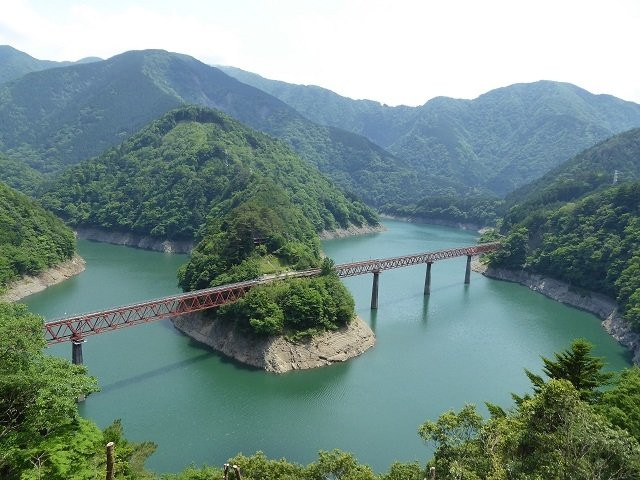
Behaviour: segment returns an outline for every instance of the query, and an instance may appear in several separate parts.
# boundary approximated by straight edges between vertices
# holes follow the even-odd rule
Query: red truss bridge
[[[100,311],[72,316],[44,323],[44,334],[47,345],[70,341],[74,343],[73,358],[75,363],[82,363],[81,342],[88,336],[180,315],[218,307],[235,301],[255,286],[290,278],[310,277],[320,275],[321,269],[308,270],[267,276],[253,280],[194,291]],[[467,256],[467,265],[465,275],[465,283],[469,283],[470,275],[470,264],[472,256],[500,249],[500,243],[489,243],[478,245],[383,259],[378,259],[335,265],[334,269],[340,277],[346,277],[371,273],[374,275],[371,308],[378,308],[378,282],[380,271],[427,263],[424,294],[430,294],[431,265],[436,261],[457,257]]]

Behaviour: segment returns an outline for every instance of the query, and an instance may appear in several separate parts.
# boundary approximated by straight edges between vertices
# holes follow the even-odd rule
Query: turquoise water
[[[540,371],[540,357],[566,348],[574,337],[584,337],[596,345],[595,353],[605,357],[611,370],[630,365],[630,357],[603,329],[592,315],[561,305],[518,285],[488,279],[472,272],[471,285],[464,286],[465,257],[434,263],[432,271],[432,294],[423,296],[425,266],[408,267],[381,273],[378,311],[369,310],[372,275],[346,279],[360,316],[376,331],[377,345],[360,357],[345,363],[320,369],[276,375],[244,367],[192,342],[164,321],[91,337],[84,344],[84,361],[103,389],[81,405],[81,413],[103,427],[121,417],[127,436],[135,441],[152,440],[159,446],[147,465],[155,471],[177,471],[191,464],[219,465],[238,452],[249,454],[261,450],[271,457],[284,457],[297,462],[311,462],[319,449],[339,448],[355,453],[359,460],[382,472],[395,460],[426,462],[431,452],[416,435],[419,424],[451,408],[459,409],[466,403],[511,405],[510,392],[524,392],[530,387],[523,368]],[[62,315],[98,309],[178,292],[174,272],[187,257],[83,241],[78,242],[80,253],[87,261],[87,270],[73,279],[25,299],[30,308],[50,319]],[[362,259],[386,257],[472,244],[476,237],[471,233],[443,227],[388,221],[386,233],[323,242],[325,252],[339,263]],[[70,358],[70,344],[51,347],[51,353]]]

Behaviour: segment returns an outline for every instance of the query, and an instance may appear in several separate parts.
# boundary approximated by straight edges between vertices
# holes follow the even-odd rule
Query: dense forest
[[[366,196],[365,200],[374,206],[388,199],[392,193],[400,198],[413,199],[422,188],[419,179],[405,163],[365,138],[337,128],[317,125],[278,99],[234,79],[217,69],[188,56],[159,50],[129,51],[106,60],[35,71],[0,86],[0,151],[44,173],[58,173],[64,166],[76,164],[119,144],[147,124],[170,110],[185,104],[195,104],[218,109],[249,126],[284,141],[305,160],[316,166],[344,190]],[[0,57],[0,70],[4,66]]]
[[[470,191],[465,194],[457,194],[450,189],[447,193],[435,193],[421,200],[415,205],[402,206],[397,204],[387,204],[382,209],[383,213],[416,221],[443,221],[454,224],[468,224],[481,227],[494,225],[500,217],[504,210],[504,200],[483,192]]]
[[[17,192],[0,182],[0,293],[4,290],[9,282],[25,275],[35,275],[48,268],[72,257],[75,251],[75,238],[73,232],[51,213],[46,211],[38,204],[21,193]]]
[[[508,410],[489,404],[490,419],[483,419],[472,405],[445,413],[435,421],[427,421],[418,427],[418,436],[435,446],[435,452],[425,468],[423,463],[394,463],[386,473],[377,474],[369,467],[358,462],[353,455],[341,451],[319,452],[317,460],[305,466],[282,459],[272,461],[259,452],[251,456],[237,455],[228,462],[239,467],[245,480],[285,479],[322,480],[330,478],[346,480],[423,480],[433,466],[438,479],[535,478],[570,478],[576,480],[599,478],[630,480],[640,476],[640,370],[636,366],[613,377],[602,372],[603,361],[591,355],[591,347],[586,341],[576,340],[567,351],[557,353],[553,359],[542,358],[545,377],[525,372],[532,381],[532,392],[516,398],[515,406]],[[103,430],[79,416],[75,398],[97,391],[96,379],[88,376],[86,368],[43,353],[42,318],[28,312],[25,306],[0,303],[0,447],[0,477],[9,480],[84,480],[90,478],[104,478],[106,466],[104,447],[107,442],[115,442],[115,479],[208,480],[224,476],[221,467],[189,467],[177,474],[156,474],[146,470],[143,463],[156,450],[152,442],[133,443],[125,438],[121,422],[117,421]],[[600,387],[610,384],[606,392]]]
[[[288,201],[297,206],[317,232],[353,225],[377,225],[377,217],[371,209],[355,198],[348,198],[284,144],[246,127],[222,113],[201,107],[191,106],[172,111],[148,126],[118,147],[110,149],[100,156],[67,170],[49,185],[42,199],[44,205],[73,225],[92,226],[168,239],[193,239],[208,217],[222,214],[258,181],[267,181],[281,188]]]
[[[511,227],[505,239],[501,250],[490,255],[490,265],[513,269],[524,269],[563,280],[574,286],[606,294],[617,298],[624,316],[636,329],[640,329],[640,182],[627,182],[618,186],[611,187],[555,209],[531,211],[525,219]]]

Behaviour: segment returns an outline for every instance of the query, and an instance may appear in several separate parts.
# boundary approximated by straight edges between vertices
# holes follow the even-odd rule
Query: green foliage
[[[489,469],[489,460],[484,454],[484,447],[481,435],[481,431],[484,423],[482,418],[476,411],[474,405],[467,405],[458,413],[449,411],[441,415],[436,422],[428,421],[422,424],[417,431],[419,435],[423,440],[434,443],[437,449],[433,461],[427,466],[435,466],[437,472],[454,475],[459,478],[476,479],[484,478]]]
[[[599,389],[608,384],[615,374],[608,372],[602,372],[605,363],[602,358],[592,356],[591,352],[593,345],[584,339],[577,339],[572,342],[570,349],[554,354],[555,361],[542,356],[544,366],[543,371],[546,376],[552,379],[569,381],[579,393],[582,400],[593,403],[599,399],[601,393]],[[544,384],[543,378],[525,369],[525,373],[532,382],[535,392],[540,392]],[[517,401],[522,401],[520,397],[513,395]]]
[[[529,245],[528,231],[524,226],[511,232],[505,238],[500,241],[502,245],[500,249],[487,255],[491,266],[502,268],[516,269],[520,269],[525,266]]]
[[[179,285],[186,290],[198,289],[255,278],[261,274],[262,259],[269,255],[278,258],[282,263],[296,269],[303,269],[319,265],[319,240],[312,225],[299,207],[293,204],[281,188],[265,180],[256,180],[250,186],[237,194],[229,201],[217,205],[212,212],[202,239],[192,252],[190,261],[178,271]]]
[[[640,177],[640,162],[637,155],[640,150],[640,129],[634,129],[612,137],[584,151],[550,171],[538,180],[527,184],[507,196],[506,201],[510,208],[505,216],[504,223],[505,228],[524,221],[526,217],[541,210],[550,210],[610,186],[614,178],[614,172],[618,170],[618,181],[629,181]]]
[[[457,192],[450,188],[448,192],[439,193],[435,192],[431,195],[420,200],[414,205],[404,205],[392,204],[384,205],[381,209],[384,213],[419,221],[444,221],[459,224],[470,224],[483,226],[495,224],[503,209],[504,201],[490,194],[473,191],[467,191],[463,194],[464,188]]]
[[[72,257],[75,251],[75,239],[72,231],[65,227],[62,222],[35,202],[4,185],[0,182],[0,292],[7,283],[24,275],[35,275],[52,266]]]
[[[315,124],[281,101],[259,90],[238,82],[219,70],[188,56],[156,50],[127,52],[102,61],[35,72],[0,87],[0,147],[9,155],[42,172],[58,172],[65,166],[79,163],[119,144],[150,121],[185,103],[217,108],[255,129],[283,140],[307,162],[317,167],[342,188],[352,192],[367,194],[368,203],[375,204],[382,198],[391,199],[393,194],[412,195],[420,185],[419,178],[398,159],[363,137],[344,131]],[[339,224],[342,209],[338,208],[334,213]]]
[[[492,257],[496,259],[523,252],[522,243],[528,245],[524,267],[528,270],[553,277],[567,282],[574,286],[616,297],[620,305],[622,313],[634,328],[640,328],[640,257],[637,253],[640,249],[640,182],[628,182],[587,196],[576,202],[566,204],[559,208],[546,211],[532,212],[523,222],[512,227],[507,239],[514,236],[521,240],[514,247],[503,241],[504,248]],[[491,265],[519,268],[518,263],[500,263],[492,261]],[[525,241],[523,227],[528,233]],[[520,261],[523,255],[516,255]]]
[[[299,333],[295,338],[327,329],[334,330],[349,323],[354,317],[354,300],[336,275],[333,273],[313,278],[290,279],[254,288],[238,301],[221,307],[214,315],[223,321],[235,321],[237,326],[243,330],[266,336]]]
[[[535,395],[522,401],[514,410],[486,421],[482,420],[473,407],[468,406],[459,412],[447,412],[436,422],[427,422],[420,428],[420,436],[436,443],[436,451],[430,465],[435,466],[438,479],[519,479],[568,478],[575,480],[600,478],[627,479],[637,478],[640,473],[640,444],[625,431],[614,428],[587,403],[580,399],[580,393],[567,381],[554,379],[543,385]]]
[[[266,209],[254,209],[258,200],[247,201],[262,182],[277,187],[278,202],[289,202],[297,206],[318,232],[352,225],[377,224],[376,215],[360,202],[346,197],[282,143],[247,128],[223,114],[209,109],[191,106],[172,111],[150,125],[121,145],[88,162],[70,169],[49,187],[42,200],[47,207],[74,225],[92,226],[171,239],[193,239],[209,216],[223,215],[233,208],[243,217],[229,227],[249,229],[250,222],[256,223],[256,230],[274,229],[272,224],[286,220],[262,216]],[[244,230],[232,233],[241,236],[246,248],[252,247],[253,243]]]
[[[618,378],[614,383],[614,388],[604,392],[597,407],[599,412],[606,416],[612,424],[627,431],[640,442],[640,369],[637,365],[630,368],[622,371]]]
[[[124,439],[121,423],[117,421],[102,432],[91,422],[83,419],[77,414],[77,397],[97,391],[96,379],[88,376],[86,367],[72,364],[65,360],[44,354],[43,319],[28,312],[24,305],[0,303],[0,478],[8,480],[39,480],[44,478],[52,480],[80,480],[103,477],[105,466],[105,444],[110,441],[115,442],[116,478],[126,480],[150,478],[144,470],[144,461],[156,448],[149,441],[137,445]]]
[[[85,367],[70,364],[62,359],[45,355],[41,352],[44,346],[42,318],[29,313],[24,305],[0,303],[0,477],[10,479],[19,477],[21,471],[43,462],[59,448],[59,436],[73,435],[73,431],[80,427],[75,398],[97,390],[95,379],[87,376]]]

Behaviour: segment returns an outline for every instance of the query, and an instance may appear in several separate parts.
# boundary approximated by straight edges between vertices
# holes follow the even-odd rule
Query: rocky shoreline
[[[77,227],[75,230],[78,238],[86,239],[94,241],[127,246],[169,253],[190,253],[194,246],[194,241],[180,241],[164,240],[148,236],[145,236],[127,232],[108,231],[103,229],[90,227]]]
[[[629,325],[618,312],[618,305],[614,299],[598,293],[586,291],[579,291],[568,284],[561,281],[524,271],[515,271],[488,267],[475,260],[472,266],[474,270],[490,278],[518,283],[525,286],[554,300],[594,314],[601,319],[604,329],[620,343],[631,351],[634,363],[640,366],[640,334],[631,330]]]
[[[289,371],[315,368],[342,362],[362,354],[375,345],[375,336],[367,324],[358,316],[347,326],[336,331],[326,332],[305,341],[293,342],[283,336],[263,338],[239,333],[231,323],[211,320],[200,313],[194,313],[170,319],[175,327],[189,337],[212,348],[217,351],[242,363],[275,373],[284,373]]]
[[[168,253],[190,253],[196,244],[192,241],[184,240],[185,241],[165,240],[147,236],[140,235],[128,232],[112,232],[100,228],[88,227],[77,227],[75,231],[78,238],[86,239],[94,241],[126,246]],[[376,226],[365,225],[360,227],[353,225],[345,229],[341,228],[334,230],[326,230],[319,233],[320,239],[329,239],[368,234],[381,232],[386,230],[385,225],[380,224]]]
[[[319,237],[324,240],[354,236],[363,235],[382,232],[386,230],[386,226],[379,224],[375,226],[366,225],[358,227],[359,226],[352,225],[346,229],[340,228],[333,230],[325,230],[319,233]]]
[[[35,293],[43,290],[48,287],[61,282],[84,271],[86,262],[83,258],[76,254],[71,259],[61,263],[35,276],[25,276],[20,279],[10,283],[6,292],[0,296],[0,301],[9,302],[14,302]]]
[[[419,224],[426,224],[457,228],[463,230],[475,231],[481,233],[485,230],[492,227],[482,225],[469,222],[460,222],[451,220],[432,218],[427,218],[408,216],[399,216],[387,214],[380,214],[381,219],[386,219],[402,221]]]

